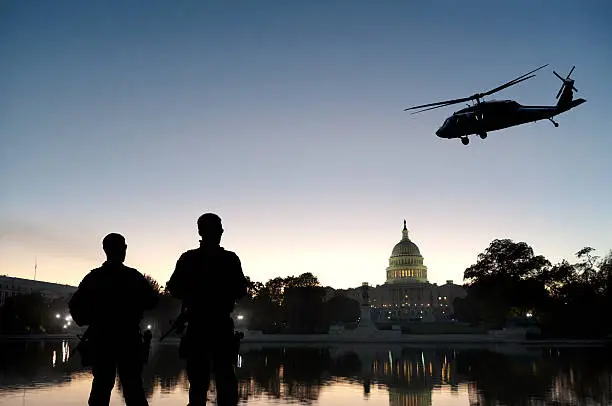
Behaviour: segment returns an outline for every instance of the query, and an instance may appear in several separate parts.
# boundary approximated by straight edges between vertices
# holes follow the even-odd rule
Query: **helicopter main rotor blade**
[[[484,93],[477,95],[481,97],[486,96],[487,96],[500,91],[508,87],[512,86],[521,82],[529,79],[535,76],[536,75],[532,75],[520,79],[505,83],[505,84]]]
[[[504,84],[486,92],[481,95],[482,96],[486,96],[495,93],[508,87],[519,83],[523,81],[531,78],[535,76],[536,75],[531,75],[535,72],[549,65],[547,64],[546,64],[542,66],[529,72],[518,77]]]
[[[512,81],[511,82],[517,81],[517,80],[529,75],[536,76],[532,74],[541,69],[549,65],[547,64],[544,65],[540,66],[540,67],[533,70],[518,77]]]
[[[410,107],[403,110],[405,111],[412,110],[422,108],[427,108],[419,111],[415,113],[418,113],[434,109],[434,108],[443,107],[454,104],[462,103],[468,101],[474,100],[478,100],[483,97],[494,93],[533,77],[534,77],[533,73],[549,65],[547,64],[542,66],[518,77],[502,85],[495,88],[484,93],[478,93],[471,96],[462,98],[443,101],[421,105]]]
[[[416,109],[433,106],[437,106],[442,107],[448,105],[455,104],[467,101],[472,100],[472,97],[467,97],[465,98],[464,98],[449,100],[432,103],[416,106],[404,109],[404,111],[406,111]]]
[[[416,106],[410,108],[404,109],[404,111],[421,108],[433,106],[438,107],[442,107],[463,102],[481,98],[496,92],[525,80],[529,79],[535,75],[524,77],[525,78],[516,79],[503,85],[488,92],[476,94],[469,97],[458,99],[450,100],[439,102]],[[418,112],[424,111],[431,110],[431,108],[422,110]]]
[[[417,114],[422,112],[439,108],[448,106],[457,103],[446,103],[448,104],[444,104],[438,105],[414,112],[410,113],[413,114]]]

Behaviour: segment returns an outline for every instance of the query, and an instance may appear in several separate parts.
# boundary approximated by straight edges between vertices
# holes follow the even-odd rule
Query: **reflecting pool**
[[[562,348],[509,345],[484,346],[360,345],[286,347],[246,344],[241,349],[237,369],[241,402],[248,405],[290,404],[370,406],[539,405],[612,405],[612,352],[609,347]],[[76,342],[53,341],[0,343],[0,406],[86,405],[92,377],[89,370],[81,367],[78,355],[71,354]],[[178,356],[176,344],[154,345],[143,376],[150,405],[186,405],[188,384],[183,362]],[[111,400],[111,405],[123,405],[121,388],[117,381]],[[209,397],[214,405],[216,396],[212,383]]]

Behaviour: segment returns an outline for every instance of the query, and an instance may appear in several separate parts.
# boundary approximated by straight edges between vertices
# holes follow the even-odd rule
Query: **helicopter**
[[[524,106],[513,100],[498,100],[484,101],[483,98],[506,88],[517,84],[533,77],[535,72],[547,66],[546,64],[484,93],[478,93],[468,97],[426,104],[407,108],[403,111],[422,109],[411,114],[415,114],[460,103],[474,101],[474,104],[455,112],[445,120],[441,127],[435,133],[438,137],[447,139],[460,138],[464,146],[469,144],[468,136],[473,134],[477,135],[482,139],[486,138],[488,132],[494,131],[544,119],[550,120],[556,128],[559,124],[553,118],[557,115],[574,108],[587,101],[581,98],[573,99],[573,93],[578,91],[574,86],[574,80],[570,78],[575,66],[570,71],[564,79],[557,72],[553,72],[563,83],[556,96],[557,104],[549,106]]]

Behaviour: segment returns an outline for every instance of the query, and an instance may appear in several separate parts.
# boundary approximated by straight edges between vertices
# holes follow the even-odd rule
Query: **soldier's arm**
[[[91,298],[93,294],[92,278],[90,273],[84,277],[77,289],[69,301],[68,306],[70,314],[74,322],[79,326],[89,325],[92,320],[92,307]]]
[[[235,284],[234,297],[236,301],[240,300],[247,294],[248,282],[244,275],[241,265],[241,262],[238,256],[234,253],[232,260],[232,272],[235,278]]]
[[[180,300],[185,300],[187,295],[187,290],[185,285],[184,275],[188,269],[186,255],[182,254],[179,258],[176,264],[175,269],[169,280],[166,285],[166,288],[170,295]]]

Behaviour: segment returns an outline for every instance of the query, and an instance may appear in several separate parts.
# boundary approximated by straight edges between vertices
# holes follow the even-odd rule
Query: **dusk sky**
[[[37,279],[77,285],[87,271],[104,261],[100,240],[110,231],[124,234],[129,245],[126,263],[166,284],[180,253],[198,245],[196,218],[209,210],[221,215],[226,230],[221,245],[239,254],[245,274],[257,281],[312,271],[324,285],[342,288],[383,283],[392,248],[400,239],[404,219],[426,262],[430,282],[463,281],[463,272],[496,237],[524,241],[553,262],[569,259],[584,246],[593,246],[602,257],[612,248],[612,121],[612,1],[573,1],[266,1],[13,1],[0,4],[0,274],[32,279],[36,259],[38,263]],[[587,103],[557,117],[559,129],[546,120],[490,133],[486,141],[472,136],[469,146],[434,136],[444,119],[465,104],[412,115],[403,111],[405,107],[481,93],[547,63],[536,77],[494,95],[492,99],[514,99],[525,105],[551,105],[562,83],[551,70],[565,76],[574,64],[575,86]]]

